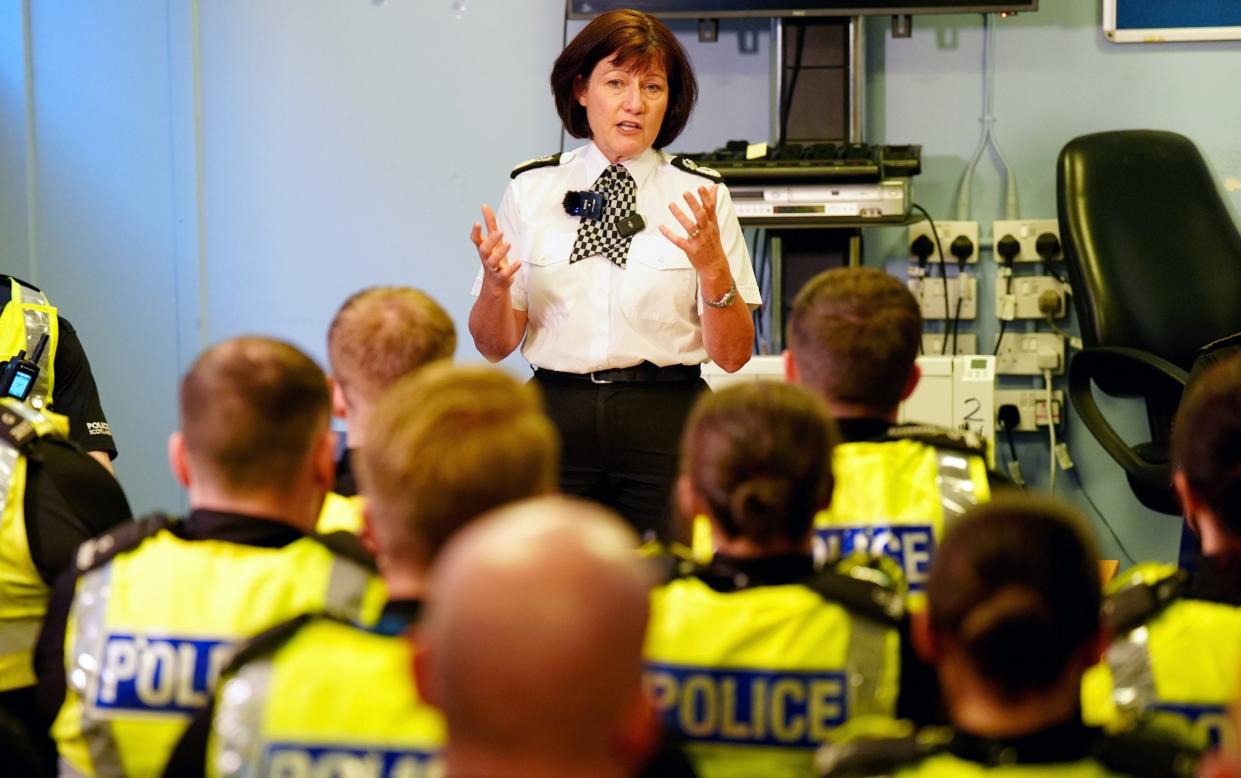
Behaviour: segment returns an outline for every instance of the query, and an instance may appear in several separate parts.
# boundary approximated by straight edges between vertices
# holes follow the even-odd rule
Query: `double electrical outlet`
[[[999,410],[1006,405],[1014,405],[1020,411],[1020,421],[1013,430],[1027,432],[1045,431],[1049,420],[1046,394],[1044,390],[1030,389],[1026,390],[996,390],[995,395],[995,404],[998,418]],[[1064,391],[1056,389],[1052,393],[1052,404],[1050,417],[1056,425],[1060,424],[1064,409]],[[997,431],[1001,427],[997,423]]]

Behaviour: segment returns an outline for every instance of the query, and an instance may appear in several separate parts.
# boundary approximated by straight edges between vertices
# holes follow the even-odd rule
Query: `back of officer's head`
[[[823,272],[807,283],[796,297],[788,326],[788,345],[800,382],[822,395],[828,402],[854,405],[886,412],[897,407],[910,380],[921,338],[922,322],[918,302],[899,280],[879,270],[867,268],[841,268]]]
[[[431,362],[452,357],[456,346],[456,332],[451,318],[437,302],[422,291],[408,287],[390,286],[364,289],[348,298],[335,315],[328,332],[328,352],[332,373],[350,405],[375,403],[383,391],[401,377]]]
[[[467,520],[505,503],[555,490],[560,439],[543,411],[537,388],[519,382],[500,369],[483,366],[456,366],[441,362],[402,379],[383,395],[368,422],[366,444],[359,450],[359,476],[373,533],[383,556],[426,565],[448,539]]]
[[[1101,592],[1098,558],[1084,518],[1065,504],[1055,499],[1022,495],[1002,498],[971,508],[948,530],[933,563],[927,588],[930,625],[938,639],[962,651],[977,676],[1004,701],[1015,702],[1061,683],[1069,673],[1080,673],[1092,660],[1088,655],[1099,635]]]
[[[833,486],[831,455],[839,435],[823,401],[804,388],[774,381],[737,384],[701,397],[690,416],[682,443],[682,492],[688,487],[701,503],[695,506],[682,499],[682,510],[706,510],[719,530],[730,538],[743,537],[761,545],[782,541],[799,545],[809,540],[815,513],[829,505]]]
[[[1187,508],[1195,501],[1210,512],[1216,526],[1235,541],[1241,538],[1241,357],[1234,357],[1217,364],[1201,375],[1187,392],[1178,411],[1173,432],[1173,454],[1177,484]]]
[[[310,357],[288,343],[264,337],[241,337],[218,343],[199,356],[183,379],[180,391],[180,429],[186,453],[199,476],[211,479],[216,487],[239,493],[286,490],[301,480],[310,459],[321,444],[328,427],[330,402],[326,375]]]
[[[648,711],[641,689],[641,655],[647,619],[650,577],[635,551],[639,538],[616,514],[595,504],[567,497],[543,497],[505,506],[470,524],[452,539],[433,568],[430,605],[417,641],[425,651],[420,660],[420,689],[444,712],[449,730],[449,754],[504,756],[516,775],[526,762],[586,763],[612,757],[635,717]]]

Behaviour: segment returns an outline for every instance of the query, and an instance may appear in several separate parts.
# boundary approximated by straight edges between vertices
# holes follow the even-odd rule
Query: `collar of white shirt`
[[[662,154],[653,148],[647,148],[643,153],[636,157],[621,163],[634,179],[637,187],[641,188],[646,180],[662,162]],[[611,163],[593,141],[582,148],[583,155],[582,160],[585,165],[589,180],[595,181]]]

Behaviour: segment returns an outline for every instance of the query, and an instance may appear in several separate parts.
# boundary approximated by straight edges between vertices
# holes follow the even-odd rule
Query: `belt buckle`
[[[612,380],[597,378],[597,373],[607,371],[592,371],[589,375],[591,382],[598,385],[612,384],[614,382]]]

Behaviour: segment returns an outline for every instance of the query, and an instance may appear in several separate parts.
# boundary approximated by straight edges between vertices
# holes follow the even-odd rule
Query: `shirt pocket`
[[[570,233],[549,232],[537,240],[525,261],[527,294],[527,311],[531,323],[537,326],[543,323],[563,318],[575,303],[582,290],[578,289],[581,274],[572,272],[578,268],[570,268],[569,259],[575,235]]]
[[[661,235],[638,235],[632,243],[623,275],[621,306],[626,318],[664,323],[693,322],[696,318],[696,271],[685,254]]]

